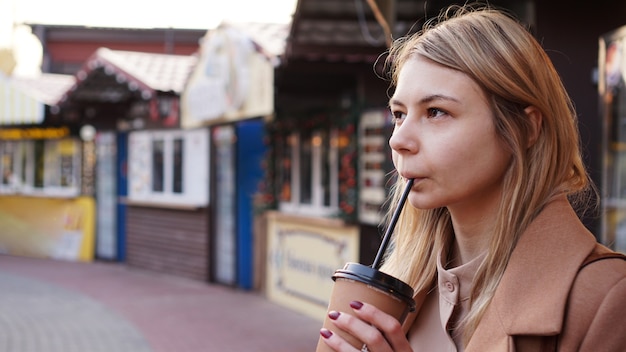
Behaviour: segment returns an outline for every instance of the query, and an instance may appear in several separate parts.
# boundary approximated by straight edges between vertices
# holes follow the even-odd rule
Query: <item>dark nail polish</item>
[[[351,302],[350,303],[350,307],[351,307],[356,310],[359,310],[363,305],[363,303],[359,301],[353,301]]]
[[[332,332],[327,329],[323,328],[320,331],[320,335],[326,339],[330,338],[332,336]]]
[[[336,311],[330,311],[328,314],[329,318],[333,320],[335,320],[339,317],[340,313]]]

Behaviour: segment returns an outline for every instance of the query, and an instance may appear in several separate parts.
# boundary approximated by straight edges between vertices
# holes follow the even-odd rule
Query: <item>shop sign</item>
[[[70,135],[70,129],[67,127],[58,127],[54,128],[20,128],[0,129],[0,140],[13,140],[36,139],[57,139],[66,137]]]
[[[267,58],[256,50],[253,42],[248,36],[236,29],[227,27],[221,27],[209,33],[202,47],[199,62],[191,76],[186,89],[181,96],[181,103],[182,125],[187,128],[216,123],[220,121],[236,121],[244,119],[268,115],[272,113],[274,96],[273,85],[273,65]]]
[[[281,218],[270,218],[268,222],[268,257],[266,283],[268,297],[278,303],[318,319],[323,319],[333,285],[332,276],[335,270],[343,267],[346,262],[354,262],[358,260],[359,239],[358,228],[349,226],[324,225],[325,219],[320,219],[320,224],[309,224],[293,219]]]
[[[3,196],[0,208],[0,252],[14,255],[75,261],[92,261],[94,257],[95,201],[90,197],[64,198],[48,198],[9,196]]]

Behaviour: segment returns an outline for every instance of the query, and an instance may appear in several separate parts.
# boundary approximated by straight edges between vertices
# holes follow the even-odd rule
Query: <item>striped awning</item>
[[[27,94],[17,87],[8,79],[0,79],[0,125],[11,125],[34,124],[38,124],[42,122],[44,118],[45,104]]]
[[[45,106],[56,106],[61,96],[66,93],[75,82],[75,78],[71,75],[43,73],[34,77],[16,77],[18,76],[7,77],[0,75],[0,126],[5,125],[21,125],[38,124],[42,123],[45,117]]]

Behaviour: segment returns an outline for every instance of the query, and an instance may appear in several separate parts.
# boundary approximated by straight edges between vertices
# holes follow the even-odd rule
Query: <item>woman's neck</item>
[[[495,221],[495,217],[488,214],[475,214],[462,218],[451,212],[451,218],[454,231],[454,240],[451,246],[449,260],[454,267],[465,264],[484,253],[489,247],[493,233],[493,229]]]
[[[448,258],[449,268],[458,267],[471,261],[485,252],[488,248],[488,242],[462,236],[455,235],[455,237],[448,254]]]

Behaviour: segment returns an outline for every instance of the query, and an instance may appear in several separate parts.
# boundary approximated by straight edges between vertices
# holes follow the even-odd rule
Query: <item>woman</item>
[[[626,347],[626,261],[617,258],[582,264],[600,256],[618,257],[597,243],[578,218],[572,206],[582,204],[595,193],[581,160],[576,116],[570,100],[550,60],[532,35],[512,18],[493,9],[471,9],[466,7],[444,13],[438,23],[429,23],[422,32],[396,42],[390,51],[392,79],[395,90],[389,105],[396,122],[390,141],[398,177],[394,197],[397,202],[406,179],[415,179],[406,206],[396,227],[393,248],[381,269],[415,287],[418,310],[402,324],[371,305],[355,301],[350,312],[328,312],[335,326],[365,341],[364,351],[624,351]],[[321,329],[323,341],[337,351],[356,351],[331,330]]]

